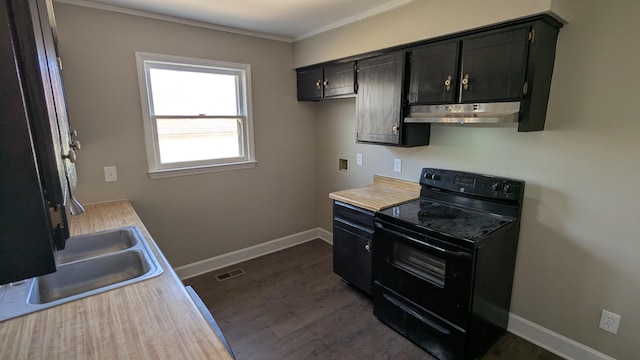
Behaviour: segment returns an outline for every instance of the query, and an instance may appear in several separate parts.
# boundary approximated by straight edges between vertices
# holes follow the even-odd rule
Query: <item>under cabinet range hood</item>
[[[480,103],[458,104],[432,105],[414,105],[409,107],[409,114],[404,120],[405,123],[455,123],[464,124],[468,123],[483,124],[511,123],[518,122],[520,109],[520,102],[501,102],[499,103]]]

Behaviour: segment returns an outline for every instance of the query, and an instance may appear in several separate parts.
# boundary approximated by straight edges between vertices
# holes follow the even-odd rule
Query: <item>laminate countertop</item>
[[[419,183],[377,175],[374,176],[373,184],[363,187],[333,192],[329,194],[329,198],[372,211],[378,211],[417,199],[419,195],[421,187]]]
[[[84,206],[86,213],[71,218],[72,236],[133,225],[138,226],[165,271],[157,277],[9,320],[0,322],[0,359],[175,359],[231,359],[230,355],[189,296],[181,282],[153,240],[129,202],[124,200]]]

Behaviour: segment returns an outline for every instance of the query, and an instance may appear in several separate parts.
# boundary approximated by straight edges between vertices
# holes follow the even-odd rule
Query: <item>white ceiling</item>
[[[56,0],[60,2],[124,12],[132,12],[139,15],[161,15],[268,35],[285,40],[297,40],[408,4],[414,0]]]

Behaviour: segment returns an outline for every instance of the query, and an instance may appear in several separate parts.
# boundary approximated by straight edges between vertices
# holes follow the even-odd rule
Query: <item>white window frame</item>
[[[251,66],[247,64],[235,63],[141,52],[135,52],[141,100],[149,175],[152,179],[204,173],[227,170],[245,169],[255,167],[257,162],[255,158],[251,93]],[[156,119],[164,116],[153,116],[151,92],[149,78],[149,69],[156,68],[183,70],[190,67],[215,73],[233,72],[239,74],[241,103],[239,107],[244,109],[244,113],[234,117],[243,119],[243,134],[242,142],[244,156],[236,158],[215,159],[211,160],[161,164],[160,159],[157,125]],[[208,118],[226,118],[223,116],[204,116],[197,114],[188,114],[189,118],[199,117]],[[180,116],[170,116],[175,118]]]

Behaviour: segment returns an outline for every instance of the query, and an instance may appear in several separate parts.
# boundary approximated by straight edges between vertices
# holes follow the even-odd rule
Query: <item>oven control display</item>
[[[454,184],[465,188],[475,188],[476,182],[476,178],[472,177],[459,176],[455,176],[454,180]]]

